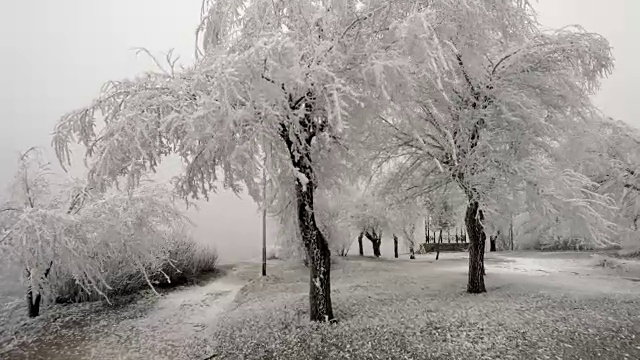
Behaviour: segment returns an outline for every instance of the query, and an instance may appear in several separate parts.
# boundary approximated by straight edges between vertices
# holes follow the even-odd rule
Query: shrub
[[[104,263],[104,283],[98,284],[98,289],[109,298],[124,296],[149,288],[149,284],[144,274],[147,273],[149,280],[155,287],[168,288],[195,282],[201,275],[214,272],[217,264],[217,252],[211,247],[198,245],[190,238],[183,238],[158,245],[162,252],[166,252],[167,256],[161,258],[156,262],[144,264],[144,272],[124,257],[113,257]],[[54,273],[52,280],[55,284],[52,291],[57,303],[95,301],[103,299],[103,295],[93,289],[87,290],[68,274],[62,274]]]

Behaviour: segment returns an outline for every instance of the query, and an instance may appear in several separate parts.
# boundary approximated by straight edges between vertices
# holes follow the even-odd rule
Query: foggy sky
[[[3,0],[0,6],[0,93],[0,186],[3,190],[15,171],[16,153],[35,145],[49,148],[51,131],[58,118],[66,112],[87,104],[94,98],[105,81],[129,77],[153,67],[151,61],[143,56],[136,57],[133,47],[145,47],[158,54],[173,48],[185,65],[193,60],[195,28],[199,18],[201,0],[27,0],[13,1]],[[634,24],[640,14],[640,0],[540,0],[537,5],[541,22],[546,26],[554,28],[572,24],[579,24],[606,37],[613,46],[617,65],[614,74],[604,82],[601,92],[595,97],[595,103],[609,116],[640,126],[640,107],[632,105],[640,91],[640,68],[635,63],[640,52],[640,23]],[[198,224],[196,235],[199,241],[213,243],[224,259],[228,261],[259,256],[261,231],[260,218],[253,203],[249,199],[240,200],[229,194],[216,195],[191,218]]]

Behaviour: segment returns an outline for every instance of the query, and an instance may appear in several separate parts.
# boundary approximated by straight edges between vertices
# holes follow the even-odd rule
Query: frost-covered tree
[[[638,230],[638,222],[640,215],[640,130],[628,124],[608,118],[609,119],[596,119],[585,126],[577,130],[562,143],[560,148],[565,154],[569,154],[566,161],[568,166],[584,174],[593,183],[590,190],[611,196],[615,201],[616,208],[609,218],[618,225],[617,231],[621,242],[628,242],[638,235],[633,234]]]
[[[0,248],[9,258],[17,260],[24,271],[24,277],[27,288],[27,303],[29,316],[34,317],[39,315],[41,301],[54,261],[59,255],[60,244],[71,245],[68,229],[74,225],[73,219],[65,212],[60,212],[58,206],[59,200],[52,196],[49,164],[45,162],[39,149],[31,148],[19,156],[18,163],[18,170],[8,190],[8,198],[0,209],[0,220],[1,228]]]
[[[389,223],[390,219],[387,204],[382,196],[376,192],[375,188],[371,187],[362,190],[358,195],[354,197],[350,211],[351,220],[354,225],[360,232],[362,237],[366,238],[371,242],[374,256],[381,257],[381,246],[383,233],[390,228]]]
[[[186,165],[175,183],[178,193],[186,198],[205,196],[216,190],[220,180],[223,186],[239,193],[243,186],[259,202],[260,161],[265,148],[274,148],[268,165],[275,188],[293,203],[301,240],[310,263],[310,319],[318,322],[334,319],[330,295],[330,252],[326,239],[317,226],[314,210],[314,193],[317,187],[330,181],[335,172],[323,170],[322,164],[336,164],[329,159],[340,158],[343,146],[347,148],[351,133],[368,128],[367,123],[375,121],[375,114],[411,89],[414,69],[408,60],[409,38],[429,25],[416,21],[431,16],[425,1],[355,0],[306,1],[292,0],[218,1],[204,0],[197,60],[194,65],[178,71],[172,64],[157,72],[144,74],[136,79],[110,82],[93,104],[64,116],[56,127],[55,146],[59,158],[65,162],[69,159],[69,144],[75,140],[83,144],[89,156],[90,178],[100,187],[123,177],[133,186],[144,172],[155,169],[164,156],[176,152]],[[435,53],[413,54],[412,58],[433,58]]]
[[[587,190],[589,181],[577,172],[558,166],[553,151],[566,129],[579,126],[598,113],[588,98],[598,89],[601,79],[612,70],[611,49],[606,39],[577,27],[569,27],[554,31],[541,31],[529,1],[429,1],[428,9],[425,32],[413,33],[413,51],[419,54],[428,50],[438,55],[423,62],[424,58],[410,58],[416,69],[415,76],[421,80],[417,89],[419,100],[411,97],[381,117],[393,135],[382,147],[387,157],[395,156],[409,159],[398,173],[420,173],[424,184],[415,188],[415,193],[425,192],[434,187],[453,182],[464,192],[467,202],[465,221],[470,243],[469,272],[467,292],[484,293],[483,262],[485,228],[481,219],[481,210],[496,208],[504,189],[513,188],[526,192],[529,207],[544,217],[566,211],[577,213],[594,241],[605,241],[610,234],[609,223],[593,208],[608,203],[608,199]]]
[[[415,258],[415,248],[416,244],[415,233],[418,223],[421,223],[428,212],[425,206],[425,199],[419,198],[412,198],[408,199],[405,197],[404,188],[395,186],[389,187],[383,186],[390,183],[388,180],[378,184],[380,196],[379,198],[386,215],[386,226],[393,235],[394,239],[394,246],[397,247],[398,235],[400,235],[409,251],[411,260]]]
[[[24,270],[24,279],[26,284],[29,316],[38,316],[42,301],[46,298],[52,299],[60,282],[70,280],[88,294],[97,293],[105,297],[113,284],[108,283],[105,275],[120,271],[129,274],[140,273],[152,287],[151,277],[159,275],[164,264],[171,262],[170,244],[177,239],[182,239],[189,234],[186,219],[167,196],[167,191],[164,187],[143,186],[131,192],[111,191],[105,194],[97,193],[79,181],[59,182],[50,172],[38,149],[33,148],[19,157],[19,169],[10,188],[6,202],[0,208],[0,222],[2,226],[0,249],[10,259],[16,260]]]
[[[346,188],[338,189],[331,191],[326,190],[319,193],[316,205],[316,214],[320,231],[327,237],[327,241],[331,250],[337,255],[346,257],[356,234],[356,232],[349,212],[352,199],[352,193]]]

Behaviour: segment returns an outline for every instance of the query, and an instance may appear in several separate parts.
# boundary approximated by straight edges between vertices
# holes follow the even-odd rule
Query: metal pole
[[[511,214],[510,229],[510,243],[511,251],[515,250],[514,249],[513,229],[513,217]]]
[[[266,276],[266,262],[267,258],[266,243],[266,218],[267,214],[266,203],[267,198],[266,195],[267,184],[266,171],[266,148],[265,150],[265,157],[263,167],[263,202],[262,225],[262,276]]]

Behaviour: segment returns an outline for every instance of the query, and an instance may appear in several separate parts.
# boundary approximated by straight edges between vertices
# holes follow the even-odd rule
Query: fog
[[[2,52],[0,59],[0,82],[2,86],[0,101],[0,186],[4,187],[14,173],[17,153],[33,145],[49,148],[51,130],[60,116],[66,112],[87,104],[97,95],[101,85],[108,80],[125,78],[153,68],[149,58],[136,56],[132,48],[145,47],[158,54],[173,48],[181,57],[181,63],[186,64],[193,60],[195,28],[199,19],[201,0],[119,0],[99,1],[77,0],[52,1],[42,0],[3,1],[0,7],[0,41]],[[640,90],[640,69],[634,63],[640,51],[640,24],[631,20],[640,13],[640,3],[636,0],[611,0],[606,2],[593,0],[540,0],[537,6],[543,25],[551,27],[579,24],[608,38],[614,48],[616,71],[603,85],[602,91],[593,100],[607,115],[640,126],[640,108],[631,104]],[[208,204],[201,204],[201,212],[189,211],[197,227],[195,233],[198,241],[215,244],[223,260],[231,261],[256,257],[260,254],[261,224],[256,205],[247,198],[240,199],[232,194],[224,193],[213,196]],[[163,170],[166,177],[179,170],[179,164]],[[388,241],[383,251],[390,248]],[[50,160],[55,160],[50,150]]]

